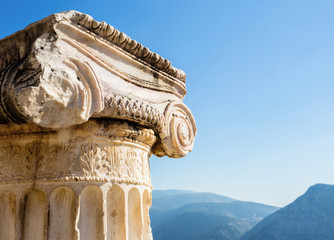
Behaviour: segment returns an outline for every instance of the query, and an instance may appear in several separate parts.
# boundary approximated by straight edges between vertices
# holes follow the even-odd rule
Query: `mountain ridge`
[[[306,240],[332,240],[334,235],[334,186],[326,184],[317,184],[308,188],[306,192],[290,204],[265,218],[245,234],[240,240]]]
[[[151,212],[151,223],[153,235],[155,240],[224,240],[238,240],[241,235],[269,214],[278,209],[277,207],[261,204],[251,202],[241,201],[221,195],[207,192],[200,193],[183,190],[179,190],[159,190],[156,194],[154,190],[152,194],[153,198]],[[160,191],[167,191],[165,193]]]

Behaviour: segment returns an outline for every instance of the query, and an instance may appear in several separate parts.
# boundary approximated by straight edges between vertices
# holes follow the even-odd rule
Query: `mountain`
[[[317,184],[309,188],[306,193],[287,206],[281,209],[267,217],[242,237],[241,240],[334,240],[334,185]]]
[[[235,201],[235,199],[220,195],[212,193],[205,192],[199,193],[191,191],[181,190],[154,190],[152,193],[153,203],[150,211],[155,210],[165,211],[173,209],[178,208],[187,204],[205,202],[228,202]]]
[[[170,219],[172,215],[176,215],[172,210],[178,209],[188,204],[206,202],[229,202],[234,201],[234,199],[217,194],[204,192],[205,193],[199,193],[191,191],[183,190],[154,190],[152,193],[152,206],[150,210],[151,226],[153,231],[167,219]]]
[[[265,217],[279,208],[256,203],[239,201],[228,197],[211,193],[198,193],[189,191],[177,190],[160,190],[152,192],[152,207],[150,211],[152,231],[155,240],[238,240],[242,235]]]
[[[172,189],[170,190],[154,190],[152,193],[152,197],[157,198],[169,196],[174,196],[188,194],[195,194],[195,192],[194,191],[186,190],[182,190]]]

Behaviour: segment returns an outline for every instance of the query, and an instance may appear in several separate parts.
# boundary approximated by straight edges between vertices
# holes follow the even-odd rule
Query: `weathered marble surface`
[[[152,52],[106,23],[93,20],[90,16],[72,11],[52,15],[0,41],[0,60],[1,84],[0,123],[12,122],[17,123],[34,123],[39,126],[53,128],[62,128],[85,122],[90,118],[112,118],[128,120],[153,129],[159,137],[157,147],[152,151],[160,156],[182,157],[192,149],[196,130],[195,121],[189,109],[181,102],[186,93],[185,74],[182,70],[174,68],[169,61]]]
[[[104,22],[97,22],[88,15],[72,11],[52,15],[12,35],[0,40],[0,217],[0,239],[53,240],[79,239],[84,240],[100,239],[135,240],[152,240],[149,216],[152,186],[150,177],[149,158],[152,154],[176,158],[185,156],[192,149],[196,133],[196,125],[191,112],[182,101],[186,93],[185,73],[171,65],[169,61],[161,57]]]
[[[156,139],[153,130],[125,122],[100,120],[90,120],[83,124],[57,130],[41,128],[33,124],[18,125],[8,124],[0,129],[0,239],[12,240],[16,239],[35,240],[47,239],[51,240],[96,239],[116,239],[121,240],[152,239],[149,217],[149,209],[151,205],[151,185],[149,163],[150,150]]]

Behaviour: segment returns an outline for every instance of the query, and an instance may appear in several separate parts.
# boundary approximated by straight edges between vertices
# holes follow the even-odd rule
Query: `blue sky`
[[[184,70],[187,74],[187,83],[188,93],[184,101],[193,112],[198,126],[198,134],[193,152],[183,159],[151,158],[152,183],[155,189],[185,189],[214,192],[239,199],[283,206],[305,192],[309,186],[318,183],[334,184],[334,110],[334,1],[283,0],[279,1],[192,1],[188,0],[180,1],[77,1],[3,1],[1,5],[0,24],[0,39],[24,27],[53,13],[68,10],[76,10],[92,15],[96,20],[105,21],[171,61],[173,65]]]

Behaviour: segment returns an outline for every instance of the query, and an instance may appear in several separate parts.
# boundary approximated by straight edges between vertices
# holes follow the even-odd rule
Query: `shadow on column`
[[[114,184],[108,192],[107,197],[107,219],[108,233],[107,240],[126,240],[125,215],[125,194],[122,188]]]
[[[24,222],[24,240],[43,240],[44,238],[45,220],[46,200],[44,192],[43,192],[39,190],[33,190],[29,195],[27,199],[26,206]]]
[[[139,190],[135,188],[132,188],[129,193],[128,196],[128,211],[129,209],[128,216],[129,236],[129,240],[141,240],[142,238],[142,232],[143,228],[142,224],[141,205],[141,198]]]
[[[144,223],[143,238],[145,240],[151,240],[153,239],[151,231],[150,223],[149,210],[151,206],[152,202],[151,199],[151,195],[146,189],[143,194],[143,219]]]
[[[14,240],[15,238],[15,225],[16,205],[16,198],[15,194],[9,192],[5,192],[0,194],[0,239],[9,240]]]
[[[95,186],[86,186],[80,195],[80,219],[79,217],[80,240],[102,240],[104,236],[103,229],[103,196],[102,192],[99,187]]]
[[[73,240],[75,233],[75,196],[74,191],[67,187],[59,187],[52,192],[50,199],[50,216],[49,223],[50,221],[49,232],[49,240]]]

